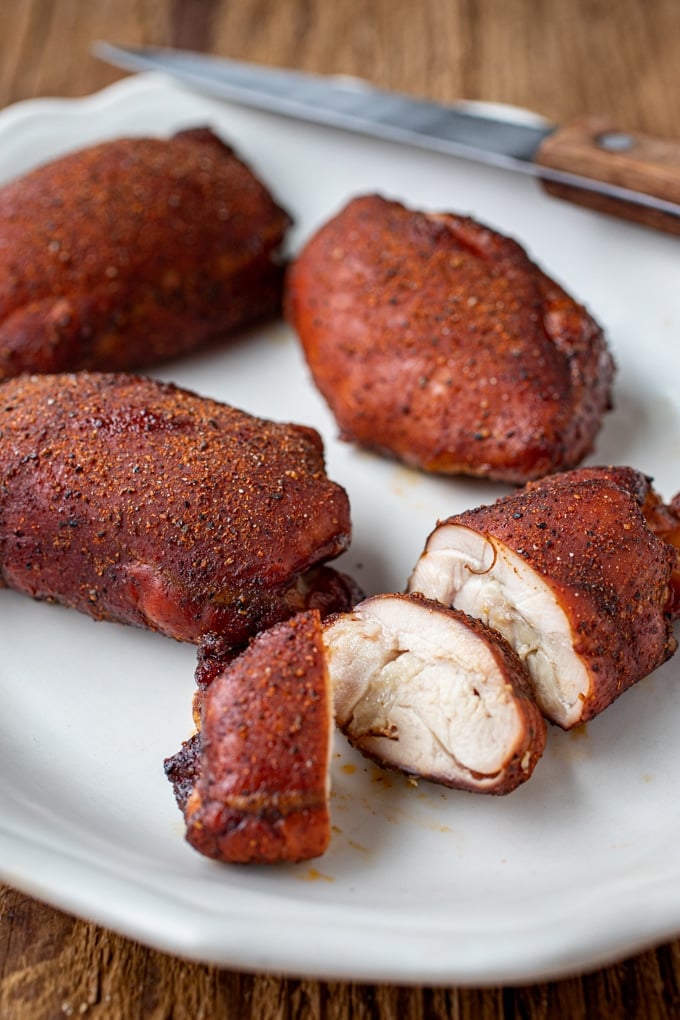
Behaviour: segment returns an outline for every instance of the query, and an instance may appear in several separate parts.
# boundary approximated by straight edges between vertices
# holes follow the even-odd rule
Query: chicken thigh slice
[[[540,708],[550,720],[567,729],[596,715],[628,688],[669,658],[677,646],[671,630],[672,581],[677,561],[676,551],[652,530],[642,509],[655,501],[649,478],[629,468],[587,468],[564,473],[532,484],[494,503],[449,518],[434,529],[409,581],[409,589],[471,614],[500,632],[513,646],[529,673]]]
[[[228,663],[208,689],[202,705],[200,732],[165,764],[179,804],[185,816],[187,840],[199,853],[229,863],[297,862],[318,856],[326,850],[330,837],[330,761],[333,727],[332,700],[322,640],[322,627],[319,612],[310,609],[259,634],[241,655]]]
[[[530,694],[528,681],[517,657],[501,637],[464,614],[419,597],[393,594],[369,597],[348,614],[340,614],[327,622],[324,637],[337,724],[363,754],[381,764],[452,787],[496,794],[508,793],[530,777],[545,745],[545,724]]]

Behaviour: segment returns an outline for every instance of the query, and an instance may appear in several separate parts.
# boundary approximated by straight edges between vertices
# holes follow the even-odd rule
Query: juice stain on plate
[[[371,848],[363,845],[354,840],[350,839],[347,842],[349,847],[355,850],[359,851],[363,853],[368,854],[372,853]]]
[[[388,773],[377,766],[371,766],[370,771],[370,780],[372,783],[379,784],[382,788],[387,790],[392,789],[394,784],[393,779],[393,774]]]
[[[304,873],[299,876],[300,880],[312,882],[323,881],[330,883],[335,882],[335,878],[320,871],[314,867],[309,867]]]
[[[593,750],[587,723],[583,723],[569,730],[551,733],[551,737],[549,749],[550,754],[568,762],[576,762],[590,759]]]
[[[442,813],[448,800],[449,792],[434,784],[419,782],[416,777],[394,771],[388,771],[373,763],[358,764],[337,761],[337,781],[331,788],[332,809],[334,813],[355,814],[362,811],[393,825],[406,823],[459,840],[460,834],[443,820]],[[354,849],[369,853],[372,849],[348,838],[346,843]],[[357,778],[343,783],[344,776]],[[336,833],[342,831],[335,826]]]
[[[423,478],[423,474],[407,467],[403,466],[395,467],[392,473],[391,485],[391,489],[394,494],[401,497],[406,495],[422,484]]]

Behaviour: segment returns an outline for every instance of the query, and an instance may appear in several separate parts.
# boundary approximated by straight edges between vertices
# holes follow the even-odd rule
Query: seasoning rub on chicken
[[[249,323],[280,312],[283,273],[279,252],[290,218],[241,159],[208,128],[182,131],[171,138],[120,138],[71,153],[38,168],[0,188],[0,379],[26,372],[56,372],[83,369],[128,370],[182,355]]]
[[[203,855],[229,863],[297,862],[323,854],[330,840],[330,764],[333,718],[360,752],[382,765],[459,789],[505,795],[530,777],[545,747],[546,725],[530,694],[528,681],[517,656],[503,640],[474,619],[417,596],[395,594],[364,599],[351,613],[338,613],[322,623],[318,610],[305,611],[257,635],[237,658],[226,657],[221,666],[213,655],[210,680],[198,702],[197,732],[164,765],[185,820],[187,841]]]
[[[328,619],[324,634],[337,723],[354,746],[379,763],[450,787],[495,794],[506,794],[530,777],[546,743],[545,723],[532,698],[529,683],[519,659],[504,639],[465,614],[416,596],[390,594],[368,598],[349,612]]]
[[[267,421],[172,385],[130,375],[85,373],[17,377],[0,385],[0,583],[37,598],[60,602],[93,616],[149,628],[180,640],[197,642],[209,632],[218,635],[224,647],[241,648],[252,634],[308,606],[320,605],[328,612],[352,605],[355,591],[343,577],[320,565],[345,550],[350,540],[349,502],[345,491],[325,475],[322,440],[312,428]]]
[[[470,474],[518,483],[577,465],[591,449],[609,403],[614,365],[601,329],[588,312],[532,262],[518,243],[464,216],[418,212],[373,194],[356,198],[319,229],[302,250],[287,274],[285,305],[288,318],[299,335],[314,381],[336,417],[343,438],[431,472]]]
[[[296,862],[319,856],[326,850],[330,837],[330,761],[333,727],[332,701],[322,641],[322,627],[319,612],[310,610],[278,624],[256,637],[239,657],[227,663],[210,684],[202,703],[200,729],[192,741],[165,764],[186,820],[186,838],[193,847],[206,856],[229,863]]]
[[[670,658],[676,647],[671,620],[678,606],[673,583],[677,575],[678,550],[654,532],[664,515],[649,478],[629,467],[580,468],[535,482],[494,503],[461,513],[440,523],[431,534],[410,579],[409,589],[475,616],[503,635],[516,650],[531,678],[540,708],[549,719],[566,729],[595,716],[624,691]]]

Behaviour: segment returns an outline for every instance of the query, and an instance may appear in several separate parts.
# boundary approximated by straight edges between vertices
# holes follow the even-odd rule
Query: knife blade
[[[193,90],[237,104],[309,122],[402,143],[538,177],[549,194],[680,236],[680,143],[617,128],[602,116],[590,116],[562,128],[537,117],[529,121],[498,117],[466,104],[447,105],[380,89],[361,79],[267,67],[210,55],[164,48],[128,47],[98,41],[93,48],[97,57],[128,71],[163,71]]]

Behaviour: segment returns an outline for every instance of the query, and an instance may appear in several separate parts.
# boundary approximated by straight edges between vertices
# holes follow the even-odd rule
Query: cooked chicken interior
[[[529,672],[540,707],[547,717],[565,729],[593,717],[633,684],[661,665],[676,649],[671,620],[677,605],[673,585],[677,570],[677,550],[654,531],[647,517],[657,503],[650,479],[632,468],[581,468],[532,483],[489,506],[477,507],[442,522],[432,533],[410,579],[409,589],[468,613],[501,632],[517,652]]]
[[[409,585],[410,590],[422,592],[446,605],[451,605],[479,619],[502,634],[515,650],[530,673],[538,703],[545,715],[566,727],[579,722],[583,700],[589,691],[590,678],[581,660],[574,650],[571,626],[552,589],[518,554],[489,535],[483,535],[461,525],[447,524],[438,528],[428,544],[427,552],[416,566]]]
[[[543,721],[527,693],[528,687],[518,660],[500,636],[492,634],[475,621],[428,600],[396,594],[372,597],[359,604],[352,613],[340,615],[327,624],[324,637],[334,698],[336,721],[359,750],[379,762],[447,785],[504,794],[529,777],[544,746],[545,730]]]

